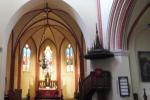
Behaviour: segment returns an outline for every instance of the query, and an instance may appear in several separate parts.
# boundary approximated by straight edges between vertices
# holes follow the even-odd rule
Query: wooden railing
[[[96,92],[98,92],[98,97],[100,97],[104,99],[101,100],[105,100],[104,98],[105,98],[103,93],[105,93],[109,91],[111,86],[111,77],[110,72],[106,71],[102,71],[101,69],[96,69],[96,70],[90,73],[90,75],[88,75],[81,83],[80,81],[79,94],[79,100],[90,100],[92,99],[92,95]],[[102,96],[100,95],[103,94]]]

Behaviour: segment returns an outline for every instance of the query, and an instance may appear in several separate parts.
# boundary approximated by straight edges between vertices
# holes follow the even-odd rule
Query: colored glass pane
[[[73,70],[73,49],[71,45],[72,44],[69,44],[66,49],[66,62],[67,68],[67,72],[72,72]]]
[[[52,71],[52,63],[53,59],[52,55],[53,57],[52,51],[50,47],[51,46],[47,46],[44,52],[46,61],[46,65],[48,65],[45,67],[48,67],[44,70],[47,72],[51,73]]]
[[[30,63],[31,49],[30,51],[29,47],[27,43],[23,49],[23,71],[29,71]]]

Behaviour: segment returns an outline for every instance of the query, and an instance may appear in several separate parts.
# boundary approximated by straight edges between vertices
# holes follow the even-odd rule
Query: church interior
[[[18,41],[14,46],[15,53],[12,56],[16,58],[8,63],[8,69],[5,70],[10,70],[14,73],[14,77],[11,77],[8,72],[8,78],[7,82],[9,83],[9,79],[14,80],[13,84],[14,88],[18,89],[22,89],[22,98],[26,98],[29,90],[31,95],[30,94],[31,99],[34,99],[36,91],[39,89],[41,91],[52,89],[53,90],[58,89],[59,91],[62,89],[63,96],[69,99],[73,98],[75,92],[70,92],[70,90],[75,91],[78,87],[78,81],[80,74],[80,61],[84,61],[79,55],[83,54],[80,48],[84,48],[84,42],[82,34],[79,28],[73,19],[68,14],[61,10],[50,8],[47,1],[44,6],[40,9],[31,11],[23,16],[18,22],[14,28],[9,40],[8,48],[13,48],[13,41]],[[9,66],[13,63],[14,67],[13,69],[9,68]],[[8,49],[8,53],[10,53],[12,49]],[[77,33],[75,38],[74,34],[75,31]],[[82,44],[82,46],[78,47]],[[9,88],[6,89],[9,90]],[[10,59],[12,58],[7,58]]]
[[[150,100],[150,48],[149,44],[150,30],[150,0],[7,0],[3,1],[0,1],[0,76],[0,100]]]

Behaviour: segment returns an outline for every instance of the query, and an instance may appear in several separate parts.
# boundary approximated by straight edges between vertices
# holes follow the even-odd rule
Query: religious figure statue
[[[45,77],[45,86],[48,87],[50,86],[50,79],[51,81],[50,76],[48,72],[47,73]]]

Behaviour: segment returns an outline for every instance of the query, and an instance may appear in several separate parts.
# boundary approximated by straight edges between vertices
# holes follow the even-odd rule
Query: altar
[[[46,99],[51,100],[63,100],[63,96],[60,94],[58,90],[42,89],[38,90],[36,95],[35,100],[48,100]]]
[[[58,84],[56,80],[51,80],[49,73],[47,73],[45,77],[45,80],[40,80],[39,83],[39,87],[37,93],[36,91],[36,95],[35,100],[48,100],[46,99],[51,100],[63,100],[63,96],[61,92],[59,92],[58,88]]]

